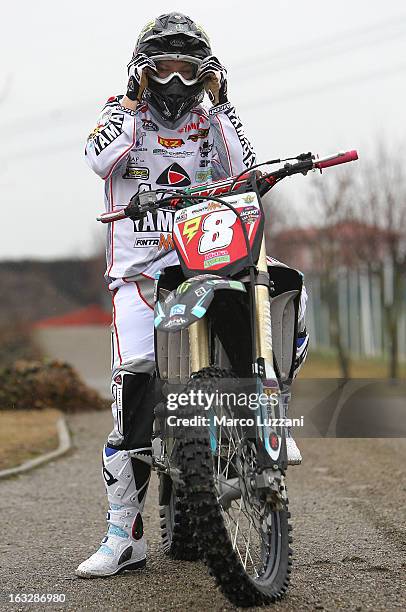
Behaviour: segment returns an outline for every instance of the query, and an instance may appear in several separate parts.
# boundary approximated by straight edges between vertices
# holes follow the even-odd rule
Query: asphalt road
[[[0,542],[0,610],[43,610],[164,611],[221,611],[234,609],[216,589],[203,563],[174,562],[161,553],[155,479],[152,484],[145,512],[146,531],[149,543],[148,567],[143,572],[104,579],[85,581],[74,576],[75,567],[96,548],[104,533],[105,501],[99,463],[101,446],[111,424],[108,413],[90,413],[71,417],[69,422],[74,435],[75,449],[70,455],[18,478],[0,482],[1,537]],[[269,608],[275,611],[338,610],[406,610],[405,583],[406,563],[405,524],[406,514],[404,468],[406,460],[406,440],[330,440],[307,439],[301,444],[305,460],[302,466],[290,469],[288,484],[294,528],[294,569],[289,593],[283,601]],[[11,593],[57,593],[66,595],[66,604],[9,604]]]

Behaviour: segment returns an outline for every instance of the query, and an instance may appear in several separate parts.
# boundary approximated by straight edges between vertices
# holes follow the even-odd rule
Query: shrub
[[[0,368],[10,367],[17,360],[36,360],[41,359],[41,351],[34,341],[28,325],[21,322],[14,322],[9,324],[0,326]]]
[[[20,360],[9,366],[0,370],[0,410],[11,410],[56,408],[68,413],[72,413],[90,410],[101,410],[109,407],[109,402],[102,399],[98,393],[87,386],[69,364],[57,361],[26,361]]]

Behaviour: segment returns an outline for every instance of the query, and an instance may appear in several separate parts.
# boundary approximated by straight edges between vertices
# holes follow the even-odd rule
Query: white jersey
[[[119,210],[126,206],[133,195],[145,190],[182,188],[235,175],[255,164],[255,154],[244,134],[242,124],[230,102],[208,110],[200,106],[191,110],[174,130],[162,125],[146,104],[142,104],[135,112],[120,105],[120,96],[109,99],[103,109],[95,129],[88,138],[86,146],[86,158],[90,166],[105,182],[105,203],[107,211]],[[178,263],[172,240],[173,210],[167,208],[147,215],[142,221],[134,222],[129,219],[120,220],[108,226],[106,279],[111,283],[116,279],[128,279],[141,274],[153,277],[155,272],[163,267]]]

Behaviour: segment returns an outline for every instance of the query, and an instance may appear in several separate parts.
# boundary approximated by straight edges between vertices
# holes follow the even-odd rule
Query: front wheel
[[[180,452],[183,478],[185,483],[185,497],[193,519],[196,535],[206,563],[221,589],[233,604],[244,607],[260,605],[274,602],[282,597],[288,587],[292,562],[291,540],[287,499],[281,504],[281,509],[277,510],[267,497],[259,494],[255,486],[255,476],[259,471],[255,443],[245,438],[239,427],[230,425],[210,426],[204,431],[191,432],[180,444]],[[188,384],[188,391],[212,393],[224,379],[232,376],[228,371],[210,367],[204,369],[192,376]],[[195,406],[190,412],[196,414]]]

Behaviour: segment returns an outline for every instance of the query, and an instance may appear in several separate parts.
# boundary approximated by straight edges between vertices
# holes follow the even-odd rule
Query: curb
[[[58,458],[70,450],[72,446],[72,442],[70,434],[64,418],[62,417],[57,420],[56,426],[59,439],[59,444],[57,449],[55,450],[28,461],[18,466],[0,471],[0,480],[3,479],[21,474],[31,470],[52,460]]]

